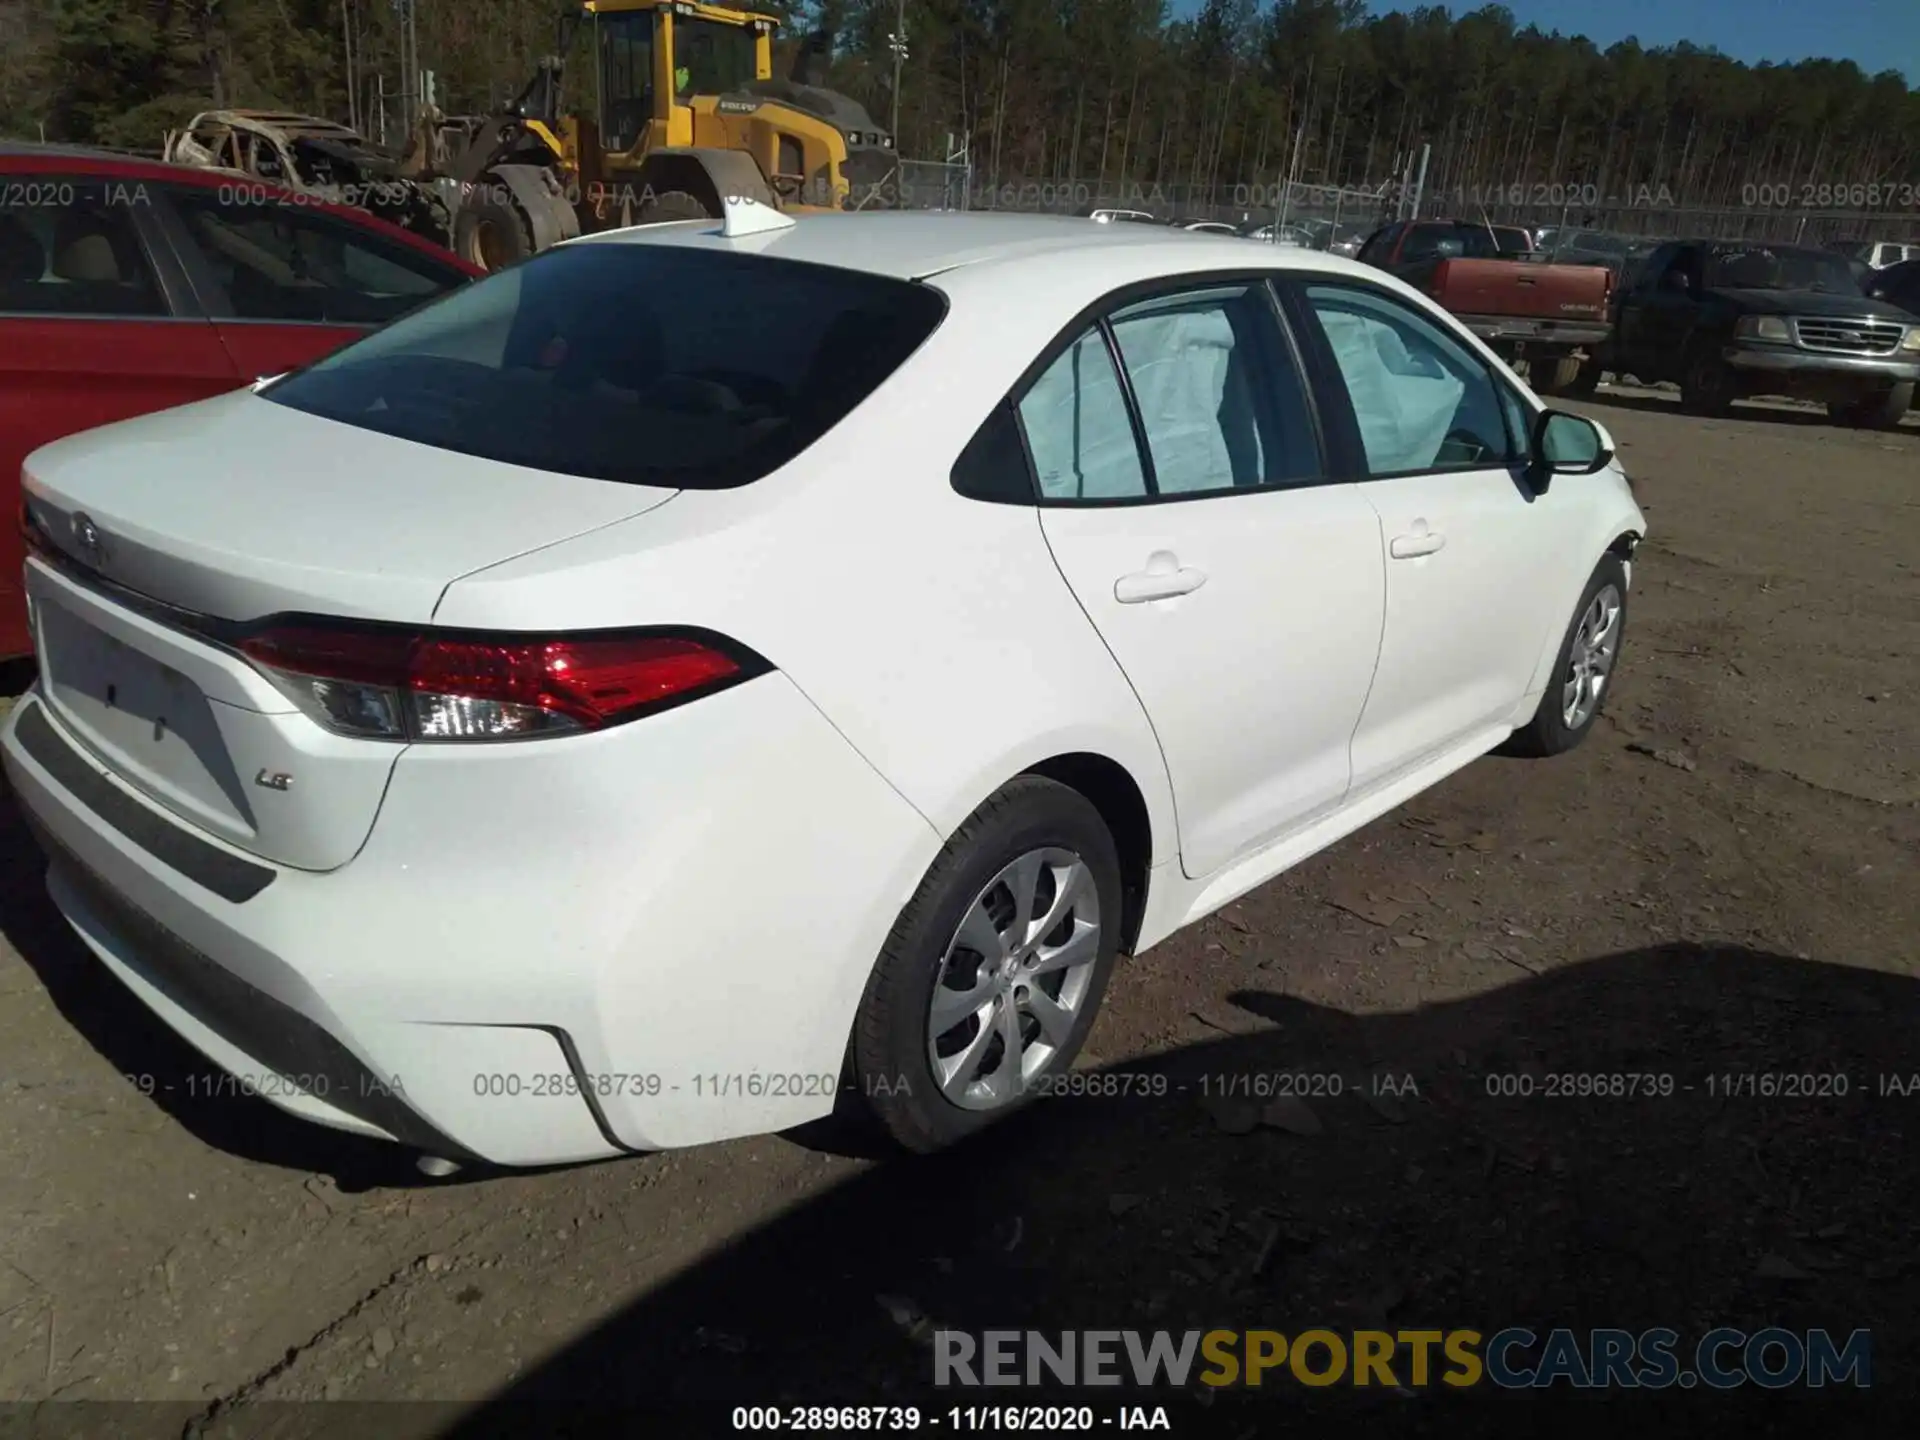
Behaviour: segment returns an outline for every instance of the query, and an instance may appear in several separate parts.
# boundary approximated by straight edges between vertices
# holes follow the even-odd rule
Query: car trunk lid
[[[308,614],[426,626],[448,585],[463,575],[653,509],[677,492],[555,475],[434,449],[292,410],[242,393],[74,437],[31,455],[23,478],[30,517],[51,557],[30,562],[28,584],[44,699],[65,732],[93,762],[158,807],[242,850],[291,867],[325,871],[348,861],[366,839],[401,744],[334,735],[301,712],[232,642],[247,623],[276,615]]]
[[[1464,258],[1449,258],[1436,265],[1427,289],[1448,310],[1460,315],[1491,315],[1521,319],[1556,320],[1596,320],[1605,317],[1612,273],[1600,266],[1551,264],[1531,261]]]

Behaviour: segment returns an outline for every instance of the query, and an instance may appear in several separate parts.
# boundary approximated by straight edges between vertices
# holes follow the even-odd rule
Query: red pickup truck
[[[1547,264],[1526,229],[1460,221],[1424,220],[1391,224],[1369,236],[1356,258],[1392,273],[1433,297],[1510,362],[1525,362],[1535,388],[1550,395],[1577,388],[1586,356],[1610,335],[1611,272],[1603,266]]]

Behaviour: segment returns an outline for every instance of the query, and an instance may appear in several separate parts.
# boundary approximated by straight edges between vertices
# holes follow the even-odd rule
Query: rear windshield
[[[922,343],[945,315],[945,299],[925,285],[829,267],[667,245],[592,242],[563,246],[454,293],[262,390],[263,396],[291,408],[450,451],[571,475],[672,488],[725,488],[745,484],[784,464],[842,420]]]
[[[1493,259],[1527,252],[1525,231],[1501,227],[1495,229],[1447,224],[1418,224],[1411,229],[1401,251],[1401,261],[1454,257]]]

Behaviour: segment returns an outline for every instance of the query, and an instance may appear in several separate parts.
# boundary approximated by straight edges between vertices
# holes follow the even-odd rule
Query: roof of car
[[[0,157],[25,156],[130,164],[161,165],[161,161],[156,156],[147,156],[104,148],[60,143],[49,143],[0,138]]]
[[[651,243],[722,249],[857,270],[904,279],[922,279],[965,265],[1007,261],[1070,249],[1101,251],[1164,249],[1170,260],[1185,268],[1208,247],[1218,246],[1227,264],[1246,264],[1255,253],[1239,237],[1192,232],[1173,226],[1102,225],[1077,217],[999,212],[931,213],[895,211],[807,215],[788,228],[727,239],[713,220],[677,222],[605,232],[564,243]]]

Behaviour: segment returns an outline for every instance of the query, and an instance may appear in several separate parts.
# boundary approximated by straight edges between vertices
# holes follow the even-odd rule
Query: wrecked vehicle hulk
[[[347,126],[312,116],[275,111],[230,109],[205,112],[194,117],[185,129],[167,134],[161,158],[170,163],[225,171],[328,202],[355,206],[444,246],[452,241],[452,217],[449,205],[415,158],[417,146],[404,156],[379,147]]]

